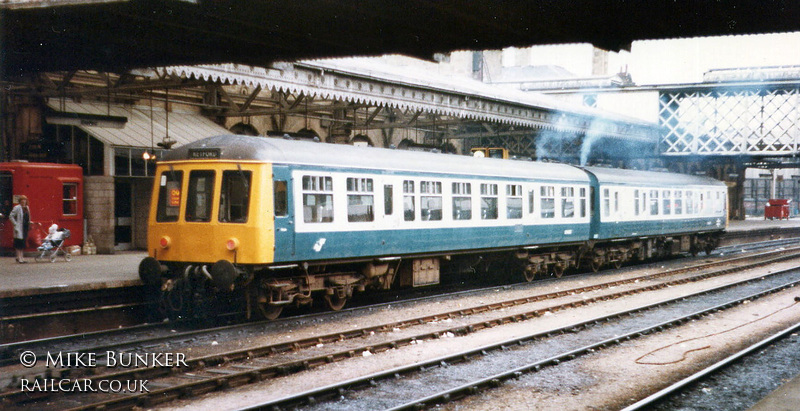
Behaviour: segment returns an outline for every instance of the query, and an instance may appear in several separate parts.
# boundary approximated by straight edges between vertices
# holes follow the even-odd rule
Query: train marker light
[[[239,240],[236,238],[231,238],[226,241],[226,247],[229,251],[233,251],[237,249],[239,245]]]
[[[159,241],[159,245],[164,249],[168,248],[171,244],[171,238],[168,236],[163,236]]]

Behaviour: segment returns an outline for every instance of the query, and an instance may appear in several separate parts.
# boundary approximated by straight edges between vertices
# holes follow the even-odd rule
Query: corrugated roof
[[[127,122],[122,129],[82,125],[79,127],[102,142],[113,146],[136,147],[151,147],[161,141],[167,134],[167,114],[164,108],[145,106],[137,106],[86,102],[78,103],[71,100],[63,100],[51,99],[48,103],[49,107],[59,112],[118,116],[127,117]],[[207,137],[231,132],[230,131],[197,113],[181,111],[169,111],[169,139],[176,141],[177,147]]]

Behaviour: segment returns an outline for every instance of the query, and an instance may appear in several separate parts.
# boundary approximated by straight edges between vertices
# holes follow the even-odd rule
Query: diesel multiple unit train
[[[234,135],[211,137],[174,149],[157,166],[148,230],[148,254],[138,269],[144,283],[158,286],[171,316],[191,315],[208,298],[245,299],[248,313],[275,319],[286,304],[308,304],[318,295],[332,310],[340,309],[355,291],[438,284],[442,275],[500,265],[527,280],[546,275],[560,276],[566,269],[594,269],[683,252],[712,251],[727,225],[727,188],[723,183],[709,178],[677,174],[588,167],[340,145]]]

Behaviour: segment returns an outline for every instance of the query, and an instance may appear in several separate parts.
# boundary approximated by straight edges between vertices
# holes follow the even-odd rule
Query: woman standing
[[[26,246],[26,241],[28,234],[31,219],[30,216],[30,210],[28,204],[28,198],[22,194],[19,198],[19,203],[14,207],[9,215],[9,218],[12,222],[14,226],[14,234],[13,245],[16,251],[17,258],[16,259],[18,263],[28,263],[24,259],[24,250]]]

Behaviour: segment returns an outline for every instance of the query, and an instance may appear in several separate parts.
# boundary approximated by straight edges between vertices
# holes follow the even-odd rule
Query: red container
[[[83,241],[83,175],[81,166],[67,164],[12,162],[0,163],[0,236],[0,249],[8,251],[13,249],[13,225],[7,216],[17,202],[20,195],[28,196],[32,222],[28,238],[28,250],[34,250],[46,235],[49,227],[54,224],[70,230],[71,236],[65,241],[65,245],[81,245]]]
[[[789,219],[790,215],[790,199],[770,199],[765,207],[765,219]]]

